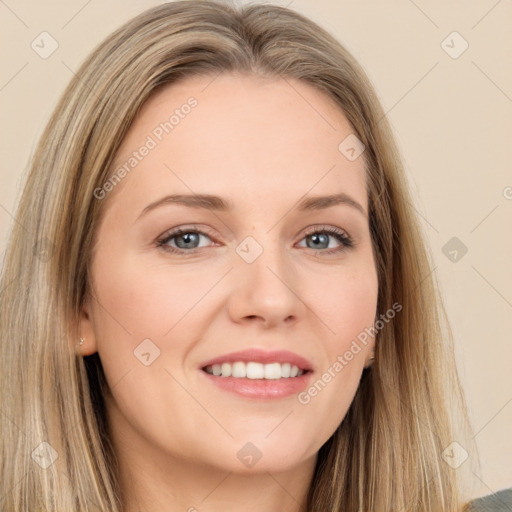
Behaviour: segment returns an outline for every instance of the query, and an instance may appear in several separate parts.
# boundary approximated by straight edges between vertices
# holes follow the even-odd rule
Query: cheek
[[[331,389],[331,393],[338,393],[334,390],[342,391],[343,397],[352,397],[356,390],[369,352],[374,342],[374,332],[371,328],[374,324],[376,313],[378,294],[378,281],[375,268],[370,265],[362,265],[358,267],[340,269],[337,274],[331,274],[330,279],[324,279],[321,295],[317,291],[317,301],[314,312],[326,327],[323,348],[325,352],[324,365],[320,372],[320,379]],[[341,408],[348,405],[350,399],[347,403],[339,404]],[[336,400],[332,394],[331,399]]]
[[[108,254],[106,250],[96,262],[94,291],[96,299],[93,304],[94,327],[98,350],[108,382],[112,387],[122,379],[126,387],[125,375],[130,371],[131,378],[146,379],[157,372],[163,368],[181,372],[180,366],[197,340],[201,338],[208,323],[203,319],[206,296],[221,276],[211,271],[200,272],[177,265],[173,268],[169,264],[151,261],[136,254],[119,256],[122,252]],[[144,356],[149,350],[151,363],[149,367],[144,366]],[[145,390],[154,385],[146,382]],[[139,387],[135,386],[133,392],[137,393]],[[169,377],[162,373],[166,382]]]
[[[317,316],[327,329],[326,342],[326,347],[331,356],[339,354],[341,350],[345,350],[357,336],[374,323],[376,313],[378,294],[378,281],[375,268],[369,264],[337,269],[324,276],[317,276],[314,285],[308,295],[314,303],[314,310]]]
[[[147,264],[143,258],[125,257],[121,262],[118,257],[115,264],[98,265],[95,289],[100,307],[98,311],[102,326],[108,331],[120,332],[125,338],[129,336],[133,342],[147,338],[162,338],[175,326],[211,287],[213,281],[207,274],[201,275],[196,272],[188,272],[179,267],[173,270],[163,264]]]
[[[332,312],[333,316],[336,320],[334,329],[341,335],[341,344],[345,346],[374,323],[375,319],[377,303],[378,287],[376,280],[370,275],[361,274],[353,279],[346,279],[343,289],[339,291],[340,298],[338,308]]]
[[[316,378],[304,392],[298,395],[298,400],[311,422],[315,418],[322,418],[321,425],[317,426],[317,437],[327,439],[333,433],[345,416],[356,394],[369,351],[374,339],[369,328],[374,324],[377,304],[378,284],[376,272],[369,266],[358,269],[345,269],[324,283],[322,295],[318,294],[315,312],[327,327],[322,348],[325,352],[324,363],[317,373]]]

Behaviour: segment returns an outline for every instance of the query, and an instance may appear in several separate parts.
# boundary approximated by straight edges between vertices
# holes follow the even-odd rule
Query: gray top
[[[505,489],[494,494],[477,499],[471,502],[468,512],[512,512],[512,488]]]

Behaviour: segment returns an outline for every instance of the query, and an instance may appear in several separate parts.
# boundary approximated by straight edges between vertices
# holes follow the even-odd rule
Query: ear
[[[78,355],[83,356],[91,355],[97,351],[97,342],[91,313],[92,311],[90,295],[87,295],[80,313],[79,326],[79,336],[84,340],[83,344],[79,345],[80,339],[77,339],[75,345],[75,349]]]
[[[375,356],[375,350],[373,346],[369,351],[367,356],[364,368],[368,368],[372,366],[374,362]]]
[[[376,334],[370,336],[371,341],[370,342],[367,348],[368,348],[366,356],[364,368],[369,368],[374,364],[375,354],[375,350],[378,336],[378,332],[374,333]],[[374,321],[374,325],[376,324],[378,317],[376,316]]]

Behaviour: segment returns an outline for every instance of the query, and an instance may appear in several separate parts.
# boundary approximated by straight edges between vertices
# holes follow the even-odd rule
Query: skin
[[[312,361],[314,382],[346,351],[359,333],[373,324],[376,313],[378,282],[367,216],[368,208],[363,156],[351,162],[337,149],[342,139],[355,132],[340,109],[321,92],[298,80],[266,79],[250,75],[224,74],[217,77],[193,77],[159,90],[143,106],[117,154],[116,165],[121,166],[156,127],[193,95],[199,103],[105,198],[105,213],[97,229],[91,268],[92,293],[83,306],[80,331],[87,341],[78,348],[81,355],[99,353],[110,389],[106,401],[114,446],[118,456],[126,512],[177,510],[220,511],[240,506],[246,511],[304,511],[306,495],[313,473],[318,451],[342,421],[354,397],[364,367],[369,364],[373,339],[305,406],[294,396],[279,399],[257,400],[240,397],[212,385],[202,374],[201,363],[213,357],[250,347],[290,350]],[[139,216],[148,205],[166,194],[212,193],[233,202],[233,212],[223,212],[168,203]],[[363,207],[364,213],[344,203],[316,211],[296,211],[296,203],[305,197],[341,192],[348,194]],[[344,246],[332,235],[315,244],[306,228],[339,228],[353,240],[354,246],[326,256],[325,251]],[[207,234],[188,242],[178,236],[166,243],[183,252],[173,255],[157,245],[158,239],[178,227],[201,230]],[[264,251],[250,265],[235,250],[248,235],[258,242]],[[148,337],[161,353],[148,367],[133,355],[138,345]],[[250,441],[261,452],[261,459],[250,469],[236,455]]]

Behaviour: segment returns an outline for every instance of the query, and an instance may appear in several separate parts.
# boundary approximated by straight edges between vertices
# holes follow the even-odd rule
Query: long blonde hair
[[[2,509],[10,511],[122,511],[123,503],[102,399],[106,383],[98,354],[78,358],[73,347],[79,337],[78,320],[90,278],[88,266],[98,223],[106,201],[97,200],[93,191],[106,182],[112,170],[113,158],[141,106],[158,87],[194,75],[216,75],[221,72],[242,72],[271,77],[295,78],[312,85],[333,99],[349,120],[366,149],[369,220],[379,279],[378,312],[382,314],[398,302],[403,309],[378,332],[375,365],[365,372],[348,413],[333,436],[322,446],[308,498],[308,512],[458,511],[462,508],[455,471],[442,460],[442,451],[459,435],[451,416],[456,410],[467,427],[464,400],[456,372],[451,333],[431,265],[431,257],[411,201],[411,196],[388,122],[365,73],[344,47],[322,28],[294,11],[274,5],[231,6],[211,1],[178,1],[149,9],[119,28],[93,51],[68,85],[37,146],[10,237],[1,280],[0,326],[1,359],[1,479]]]

